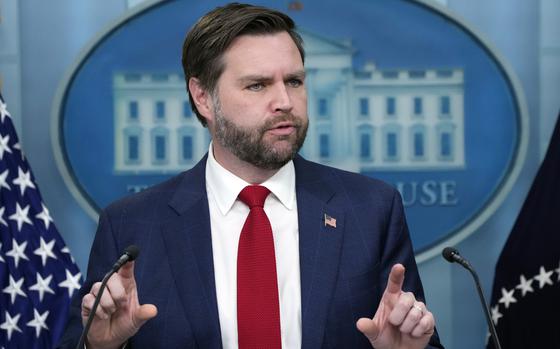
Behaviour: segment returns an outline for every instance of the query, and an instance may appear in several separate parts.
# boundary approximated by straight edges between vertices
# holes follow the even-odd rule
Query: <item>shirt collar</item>
[[[250,184],[233,174],[218,163],[213,156],[212,144],[210,144],[205,172],[207,190],[211,193],[221,213],[225,216],[232,207],[242,189],[246,186]],[[290,161],[283,166],[270,178],[261,184],[269,189],[274,196],[289,210],[293,210],[295,203],[295,170],[293,161]]]

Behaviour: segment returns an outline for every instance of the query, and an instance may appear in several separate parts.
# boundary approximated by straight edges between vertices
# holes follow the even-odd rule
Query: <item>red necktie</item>
[[[281,349],[280,316],[276,266],[274,246],[271,224],[263,208],[265,200],[270,192],[266,187],[253,185],[244,188],[238,196],[240,200],[250,207],[250,211],[242,229],[238,248],[237,271],[237,308],[238,330],[238,343],[240,349]]]

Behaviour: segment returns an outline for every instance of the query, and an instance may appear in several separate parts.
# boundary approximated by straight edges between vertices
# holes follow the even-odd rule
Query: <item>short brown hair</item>
[[[218,80],[224,69],[223,54],[237,37],[247,34],[251,35],[272,34],[285,31],[291,36],[299,51],[303,62],[305,56],[302,39],[295,29],[294,21],[287,15],[281,12],[263,7],[246,4],[233,3],[220,7],[218,7],[200,18],[187,34],[183,45],[182,62],[191,108],[196,114],[202,125],[206,127],[206,119],[198,112],[188,87],[189,79],[193,77],[198,79],[202,88],[213,93]]]

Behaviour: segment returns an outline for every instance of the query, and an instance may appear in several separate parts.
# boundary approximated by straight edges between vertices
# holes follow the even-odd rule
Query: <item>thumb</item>
[[[144,323],[153,318],[156,316],[158,311],[156,306],[152,304],[145,304],[140,306],[136,309],[136,310],[133,315],[133,321],[137,328],[140,328]]]
[[[361,332],[372,342],[377,339],[378,336],[380,332],[380,329],[376,322],[371,319],[367,318],[361,318],[357,321],[356,325],[359,331]]]

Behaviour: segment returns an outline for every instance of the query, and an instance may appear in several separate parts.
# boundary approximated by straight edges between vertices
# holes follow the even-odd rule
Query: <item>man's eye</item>
[[[291,87],[300,87],[303,83],[303,81],[299,79],[291,79],[286,83]]]
[[[250,85],[246,88],[252,91],[259,91],[263,89],[264,88],[264,84],[262,83],[255,83]]]

